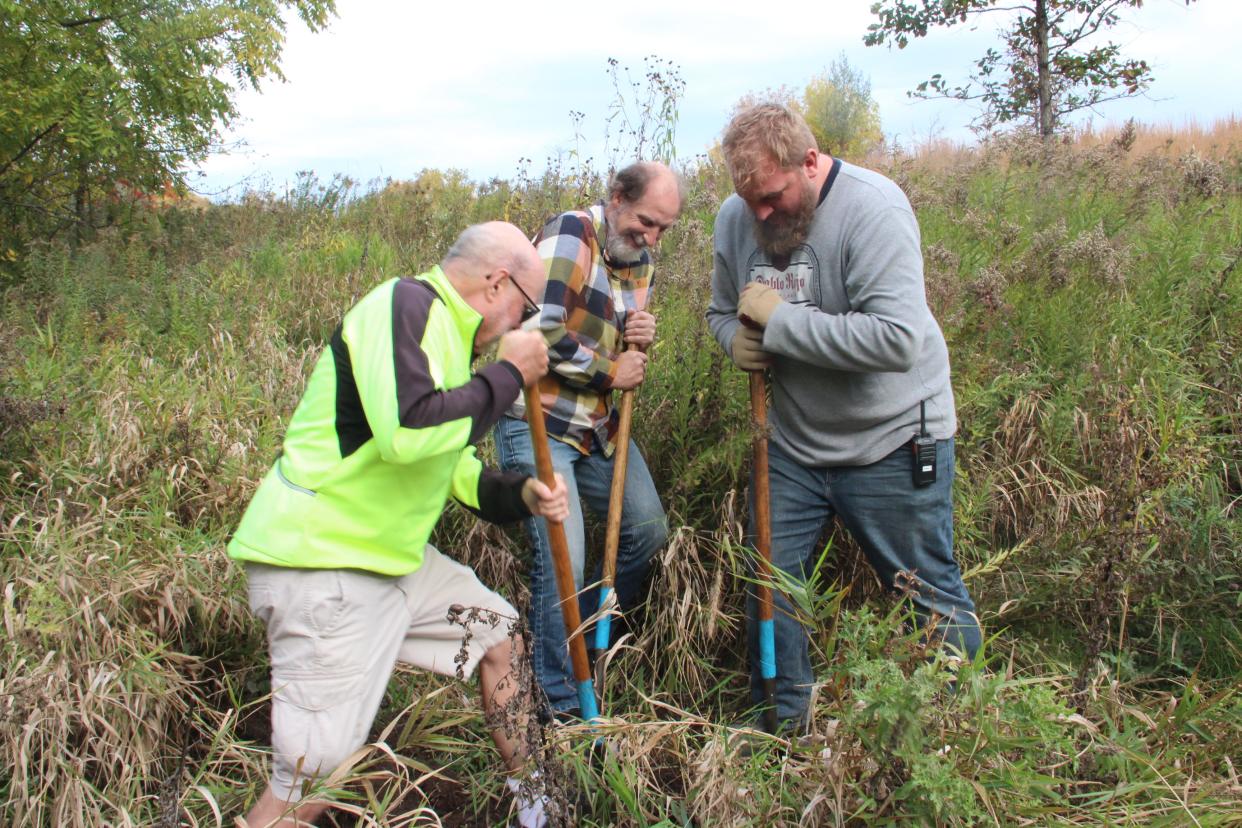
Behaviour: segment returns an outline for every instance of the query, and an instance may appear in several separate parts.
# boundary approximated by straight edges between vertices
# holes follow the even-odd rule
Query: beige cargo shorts
[[[484,586],[471,569],[450,559],[428,544],[422,566],[414,573],[395,578],[357,570],[312,570],[246,564],[251,610],[266,624],[271,664],[273,773],[272,788],[282,799],[297,800],[305,780],[325,776],[364,744],[397,660],[444,675],[469,677],[486,651],[510,638],[518,614],[504,598]],[[456,605],[466,608],[457,621],[449,621],[450,609]]]

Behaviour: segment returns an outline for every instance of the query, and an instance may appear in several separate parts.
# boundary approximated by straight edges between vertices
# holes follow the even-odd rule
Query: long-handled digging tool
[[[584,719],[590,721],[599,718],[598,707],[584,639],[580,629],[581,621],[575,583],[563,524],[546,521],[555,574],[581,712]],[[554,486],[554,475],[540,397],[536,386],[532,385],[525,388],[525,404],[539,480],[549,487]]]
[[[628,389],[623,392],[618,406],[619,420],[606,527],[606,535],[599,595],[599,614],[594,631],[594,646],[597,669],[603,670],[598,657],[609,648],[612,616],[617,600],[614,588],[628,459],[629,437],[631,426],[634,390]]]
[[[752,440],[754,475],[754,501],[757,550],[761,559],[757,582],[759,608],[758,633],[760,672],[765,696],[764,727],[769,733],[776,734],[778,727],[775,688],[776,667],[773,610],[770,503],[766,404],[767,394],[767,378],[765,370],[749,371],[749,384],[753,435]]]

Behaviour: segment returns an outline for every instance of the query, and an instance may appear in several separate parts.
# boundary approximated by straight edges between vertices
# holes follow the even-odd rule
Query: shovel
[[[772,584],[770,499],[766,402],[767,398],[767,371],[749,371],[754,479],[754,501],[756,536],[756,546],[762,562],[757,580],[757,595],[759,606],[758,632],[760,674],[765,695],[764,728],[775,735],[778,725],[775,691],[776,667]],[[749,327],[757,327],[744,317],[740,320]]]
[[[594,632],[594,649],[597,655],[597,667],[601,669],[598,655],[607,650],[610,642],[612,616],[617,603],[614,587],[628,458],[634,390],[623,390],[618,408],[619,420],[606,528],[606,535],[599,598],[599,613]]]
[[[581,621],[572,567],[570,561],[564,527],[561,523],[546,521],[554,569],[581,713],[584,719],[590,721],[599,718],[598,707],[584,639],[581,630]],[[535,458],[538,479],[550,488],[555,485],[546,427],[542,411],[542,405],[537,387],[532,385],[525,388],[525,404]]]

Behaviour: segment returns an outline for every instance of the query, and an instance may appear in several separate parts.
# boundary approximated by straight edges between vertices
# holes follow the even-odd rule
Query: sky
[[[417,4],[403,0],[337,0],[338,15],[318,34],[292,19],[280,65],[287,82],[267,79],[259,92],[243,91],[236,98],[239,116],[224,136],[233,149],[210,158],[190,176],[190,186],[216,200],[236,198],[248,188],[282,192],[303,169],[325,180],[340,172],[364,186],[387,179],[412,179],[424,168],[464,170],[471,179],[514,178],[523,164],[531,175],[575,151],[604,167],[606,119],[619,98],[608,64],[614,58],[645,94],[646,66],[672,67],[686,84],[679,105],[675,144],[679,161],[705,153],[718,139],[732,108],[742,96],[784,86],[798,91],[842,56],[869,80],[887,139],[909,149],[934,138],[971,143],[970,122],[979,112],[971,103],[913,100],[905,93],[937,71],[952,81],[965,81],[975,60],[997,43],[998,14],[983,15],[973,24],[935,30],[903,49],[863,46],[873,0],[788,0],[768,6],[703,0],[665,0],[661,3],[547,5],[498,0]],[[1242,114],[1242,61],[1236,39],[1242,28],[1242,0],[1146,0],[1107,35],[1128,56],[1148,60],[1156,79],[1145,96],[1102,105],[1091,117],[1095,126],[1119,124],[1130,118],[1153,125],[1201,124]],[[627,87],[625,99],[631,108],[639,96]],[[614,127],[609,147],[619,145]]]

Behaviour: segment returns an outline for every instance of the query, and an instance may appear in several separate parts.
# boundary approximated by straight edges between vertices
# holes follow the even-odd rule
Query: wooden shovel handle
[[[581,622],[575,581],[569,555],[564,527],[561,523],[546,521],[559,597],[568,640],[573,672],[578,688],[583,717],[589,719],[597,717],[591,674],[584,640],[580,630]],[[539,480],[551,488],[555,485],[554,475],[540,396],[536,385],[530,385],[524,390],[526,410]]]
[[[754,490],[753,495],[757,550],[761,560],[757,580],[757,596],[759,607],[759,624],[760,672],[766,699],[766,707],[764,712],[765,728],[774,734],[778,726],[775,696],[775,643],[774,636],[771,547],[770,491],[767,426],[767,388],[766,371],[751,371],[749,375],[749,384],[753,435],[752,444],[754,471]]]
[[[632,388],[623,392],[618,408],[619,418],[616,448],[614,454],[614,469],[611,483],[602,574],[602,584],[611,587],[615,580],[615,574],[627,470],[634,392]]]

